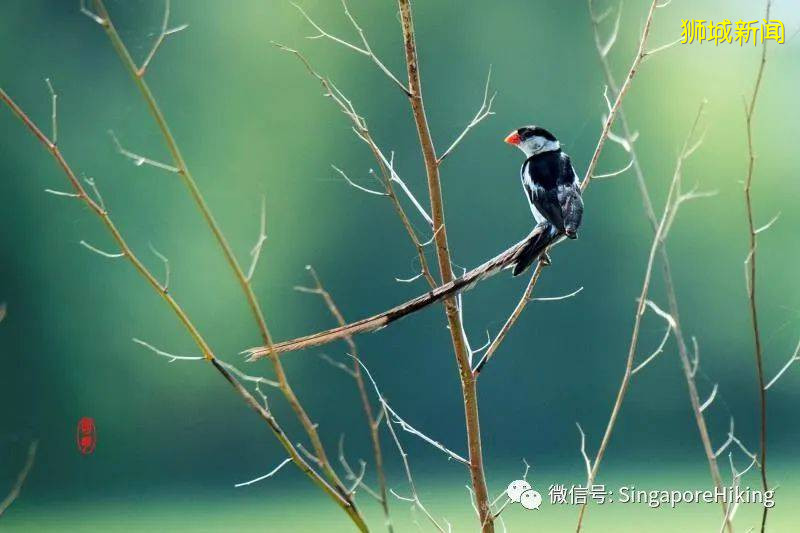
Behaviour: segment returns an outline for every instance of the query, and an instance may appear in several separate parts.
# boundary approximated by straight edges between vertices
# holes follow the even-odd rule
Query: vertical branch
[[[352,376],[356,382],[366,420],[369,430],[379,487],[378,495],[389,533],[393,532],[388,504],[386,475],[383,464],[383,457],[380,438],[380,420],[375,418],[367,392],[362,373],[358,349],[352,337],[348,335],[344,339],[348,346],[349,352],[353,359]],[[309,289],[298,287],[304,291],[320,295],[336,321],[342,326],[346,324],[344,317],[330,294],[323,286],[319,277],[313,267],[307,266],[315,284],[315,288]]]
[[[638,344],[642,318],[645,311],[655,257],[656,252],[663,242],[668,228],[668,224],[682,200],[679,194],[679,187],[683,163],[696,147],[690,145],[703,111],[703,105],[701,105],[679,156],[666,200],[665,207],[650,248],[642,286],[637,302],[636,313],[623,376],[601,443],[594,459],[587,484],[591,485],[595,479],[612,434],[633,374],[633,365]],[[580,508],[576,531],[580,532],[587,505],[585,502]]]
[[[403,36],[408,79],[409,99],[419,139],[426,170],[437,257],[442,283],[450,283],[454,278],[448,244],[443,205],[438,160],[427,121],[422,93],[410,0],[398,0]],[[455,300],[449,296],[444,302],[451,337],[458,366],[464,402],[471,478],[483,532],[492,533],[494,528],[483,464],[476,382],[471,370],[464,329]]]
[[[664,285],[668,303],[669,313],[674,320],[673,330],[675,337],[682,370],[686,379],[690,402],[708,464],[713,483],[717,489],[723,489],[723,482],[715,453],[703,413],[700,408],[700,399],[689,353],[681,324],[677,296],[672,276],[670,259],[668,254],[666,242],[659,249]],[[634,134],[627,119],[624,109],[621,105],[618,112],[623,135],[629,146],[628,151],[645,212],[654,233],[658,228],[658,221],[635,146],[633,142]],[[609,50],[602,43],[599,32],[599,19],[593,11],[593,0],[588,0],[589,11],[599,58],[606,81],[614,98],[619,94],[619,87],[612,72],[607,55]],[[728,505],[725,501],[721,502],[724,516],[728,515]],[[732,529],[730,519],[726,519],[726,528],[731,533]],[[614,32],[618,32],[616,26]]]
[[[624,98],[631,85],[634,78],[642,61],[649,54],[646,50],[646,46],[653,19],[654,12],[657,6],[657,0],[653,0],[650,6],[644,25],[640,39],[638,50],[621,88],[617,92],[617,96],[606,117],[600,137],[580,187],[585,190],[588,186],[591,180],[598,162],[603,148]]]
[[[146,63],[141,69],[137,66],[117,31],[102,0],[93,0],[97,12],[95,20],[103,27],[113,46],[143,97],[164,139],[178,173],[187,187],[198,208],[218,243],[238,282],[256,322],[276,374],[282,392],[304,429],[310,440],[324,472],[333,484],[345,495],[346,490],[331,465],[315,424],[311,420],[291,387],[279,358],[272,350],[272,340],[260,305],[248,277],[242,268],[191,174],[160,107],[144,77]],[[146,61],[152,60],[151,54]],[[157,41],[154,50],[159,46]]]
[[[757,231],[754,221],[751,192],[755,161],[753,142],[752,122],[766,61],[766,39],[762,44],[762,51],[757,73],[753,92],[749,104],[745,105],[746,132],[748,156],[747,174],[745,180],[744,192],[747,215],[749,238],[749,251],[746,262],[749,262],[749,273],[747,287],[747,293],[754,340],[754,352],[760,404],[760,466],[762,486],[764,491],[769,490],[766,465],[767,453],[767,410],[765,380],[763,366],[763,357],[761,336],[759,327],[756,295],[757,253]],[[761,532],[765,531],[768,509],[765,505],[762,515]],[[768,21],[772,1],[767,0],[765,17]]]
[[[110,217],[107,210],[91,197],[66,160],[59,149],[15,102],[0,87],[0,100],[4,102],[12,112],[31,132],[53,157],[65,175],[76,194],[70,196],[82,201],[101,221],[121,251],[118,257],[125,258],[146,281],[155,292],[165,301],[198,346],[204,359],[212,363],[216,369],[232,384],[239,395],[260,414],[292,458],[296,465],[346,512],[361,531],[367,531],[366,524],[348,495],[337,487],[332,487],[303,460],[271,414],[260,406],[248,391],[224,367],[216,358],[210,347],[182,307],[172,295],[164,289],[157,279],[147,268],[129,246],[125,238]]]

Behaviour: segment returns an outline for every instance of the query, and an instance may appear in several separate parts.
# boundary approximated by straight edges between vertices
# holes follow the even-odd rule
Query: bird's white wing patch
[[[532,180],[530,173],[529,173],[527,164],[524,164],[521,170],[521,177],[526,198],[528,200],[531,211],[537,224],[541,224],[547,220],[531,201],[530,191],[533,191],[536,187]]]

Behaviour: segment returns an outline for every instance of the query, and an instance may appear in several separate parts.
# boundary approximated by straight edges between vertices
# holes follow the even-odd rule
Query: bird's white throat
[[[527,157],[530,157],[537,154],[550,151],[555,151],[560,149],[560,144],[558,140],[553,141],[539,136],[533,136],[519,143],[518,148],[524,152]]]

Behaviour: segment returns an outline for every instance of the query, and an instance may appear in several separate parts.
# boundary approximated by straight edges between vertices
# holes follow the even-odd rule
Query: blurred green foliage
[[[257,517],[260,502],[294,490],[334,515],[335,511],[298,472],[288,467],[278,479],[234,492],[232,485],[270,469],[285,457],[273,436],[218,376],[201,363],[170,363],[130,342],[134,336],[175,353],[192,354],[193,344],[171,314],[126,263],[87,253],[80,240],[111,251],[113,244],[94,218],[74,200],[46,195],[43,189],[67,189],[55,163],[6,109],[0,115],[0,296],[9,313],[0,327],[0,479],[13,479],[30,437],[41,438],[39,458],[23,494],[22,510],[62,509],[68,502],[133,501],[160,493],[166,510],[175,495],[224,496],[223,502]],[[295,58],[270,46],[271,39],[298,48],[352,100],[408,184],[423,200],[427,186],[406,99],[368,60],[323,40],[305,40],[314,30],[284,1],[173,1],[173,21],[191,26],[164,44],[147,75],[199,184],[242,262],[257,236],[261,194],[267,199],[269,238],[254,280],[274,337],[289,338],[334,325],[318,298],[291,290],[307,281],[304,265],[313,263],[346,316],[356,320],[423,292],[423,283],[395,283],[416,273],[415,254],[387,200],[348,187],[330,167],[333,163],[367,186],[372,156]],[[522,155],[501,143],[508,130],[532,121],[556,132],[581,173],[593,151],[604,110],[603,83],[584,1],[509,0],[502,2],[418,2],[415,13],[427,110],[437,147],[444,149],[477,110],[490,64],[497,114],[476,128],[443,166],[443,187],[453,259],[459,266],[471,267],[524,236],[533,224],[517,178]],[[177,177],[147,166],[136,167],[115,152],[108,129],[130,150],[167,162],[168,154],[146,108],[99,27],[78,12],[78,1],[5,1],[0,22],[0,83],[46,131],[49,127],[48,76],[59,93],[59,145],[75,169],[96,179],[114,218],[154,272],[162,269],[148,242],[171,259],[173,292],[223,359],[240,363],[239,351],[258,343],[257,330],[221,254]],[[573,300],[531,304],[481,378],[480,399],[488,476],[495,490],[506,486],[521,457],[559,478],[582,479],[575,420],[587,431],[591,451],[600,440],[622,370],[651,235],[631,173],[594,184],[586,196],[585,227],[578,242],[559,247],[536,292],[545,297],[585,289]],[[757,432],[756,385],[742,265],[747,249],[742,184],[745,168],[743,95],[751,91],[759,50],[731,45],[679,45],[645,62],[625,103],[655,203],[660,207],[683,137],[702,98],[708,98],[706,142],[685,168],[685,182],[720,194],[683,207],[669,240],[684,327],[701,345],[700,389],[707,394],[719,382],[721,395],[707,413],[715,443],[723,442],[731,415],[736,417],[738,435],[755,449]],[[800,290],[796,282],[800,191],[796,89],[800,80],[797,39],[771,48],[755,122],[757,163],[753,194],[758,221],[782,216],[759,240],[759,287],[768,377],[784,364],[800,333]],[[457,450],[464,450],[463,410],[456,369],[442,311],[436,306],[382,331],[357,338],[365,361],[395,408],[418,427]],[[652,464],[668,465],[703,485],[707,471],[672,339],[663,355],[634,380],[599,478],[631,471],[640,485],[682,484]],[[316,356],[344,357],[345,346],[337,344],[284,357],[291,381],[331,447],[346,432],[349,456],[369,458],[368,439],[352,382]],[[769,393],[771,481],[797,494],[796,425],[800,369],[788,373]],[[526,283],[502,274],[465,294],[465,318],[474,347],[500,328]],[[681,18],[761,18],[760,2],[677,1],[656,15],[651,43],[658,45],[678,38]],[[381,58],[398,75],[404,74],[400,31],[393,2],[352,1],[352,8]],[[139,61],[145,57],[160,28],[162,3],[139,0],[108,2],[122,35]],[[468,479],[460,469],[410,437],[405,439],[414,464],[428,473],[429,491],[444,501]],[[612,64],[621,78],[631,60],[646,2],[626,2]],[[356,40],[336,1],[305,0],[305,10],[337,34]],[[81,416],[94,417],[100,437],[95,455],[83,457],[75,451],[74,426]],[[640,353],[646,356],[664,332],[661,319],[649,315],[644,322]],[[774,12],[790,32],[800,21],[798,4],[777,1]],[[626,165],[628,154],[609,143],[600,162],[600,173]],[[286,405],[273,393],[272,408],[296,441],[301,436]],[[387,445],[392,486],[404,487],[397,457]],[[266,362],[242,368],[270,375]],[[665,301],[657,280],[650,297]]]

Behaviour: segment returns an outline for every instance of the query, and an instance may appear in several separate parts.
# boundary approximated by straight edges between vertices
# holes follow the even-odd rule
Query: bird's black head
[[[544,128],[537,126],[532,125],[528,126],[524,126],[512,132],[505,138],[505,142],[516,146],[524,152],[527,156],[531,156],[541,152],[552,151],[560,149],[560,144],[554,135]]]

